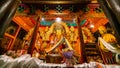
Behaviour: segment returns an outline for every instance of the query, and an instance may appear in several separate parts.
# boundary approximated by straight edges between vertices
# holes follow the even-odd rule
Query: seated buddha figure
[[[52,25],[54,25],[52,33],[50,37],[50,46],[51,48],[55,45],[59,43],[63,38],[64,36],[65,38],[65,29],[63,25],[61,24],[63,23],[55,23]],[[61,47],[57,47],[54,51],[55,52],[57,52],[61,50]],[[62,45],[61,43],[60,46]]]
[[[59,41],[65,34],[64,26],[58,23],[56,23],[53,30],[54,35],[54,39],[55,45],[58,41],[59,43]]]
[[[71,41],[76,41],[78,36],[77,34],[77,30],[76,32],[75,29],[72,25],[70,28],[70,41],[73,42]]]
[[[57,31],[56,29],[53,35],[53,39],[52,37],[51,42],[52,43],[50,47],[52,47],[58,43],[62,38],[63,37],[62,32],[62,30],[58,29]],[[58,46],[54,51],[54,52],[59,53],[60,49]]]

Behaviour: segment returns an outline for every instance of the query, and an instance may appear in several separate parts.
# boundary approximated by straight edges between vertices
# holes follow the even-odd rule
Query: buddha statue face
[[[54,31],[56,35],[60,36],[64,34],[63,33],[65,32],[64,26],[59,23],[56,23],[54,27]]]

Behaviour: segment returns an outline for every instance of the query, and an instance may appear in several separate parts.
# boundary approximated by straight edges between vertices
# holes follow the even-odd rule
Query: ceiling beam
[[[40,4],[77,4],[82,3],[80,4],[84,3],[88,3],[92,1],[90,0],[63,0],[65,1],[61,0],[55,0],[57,1],[49,0],[22,0],[22,3],[31,3],[35,4],[33,3]]]

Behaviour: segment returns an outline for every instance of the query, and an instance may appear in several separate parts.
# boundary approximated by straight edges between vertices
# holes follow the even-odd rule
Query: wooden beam
[[[56,0],[58,1],[50,0],[22,0],[23,3],[31,3],[44,4],[76,4],[81,3],[92,2],[89,0]]]

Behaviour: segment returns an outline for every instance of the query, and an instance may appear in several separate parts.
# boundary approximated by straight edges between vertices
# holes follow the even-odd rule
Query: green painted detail
[[[53,23],[53,21],[42,21],[41,20],[40,25],[45,26],[51,26]],[[72,22],[67,22],[66,24],[69,26],[77,26],[77,24]]]
[[[51,26],[52,24],[52,22],[44,21],[40,22],[41,25],[46,26]]]
[[[62,13],[63,8],[62,7],[61,5],[58,5],[56,8],[57,11],[61,13]]]
[[[45,5],[44,6],[44,10],[46,13],[49,9],[49,7]]]
[[[72,4],[71,8],[70,6],[68,10],[72,12],[73,12],[74,8],[73,10],[74,6]]]

